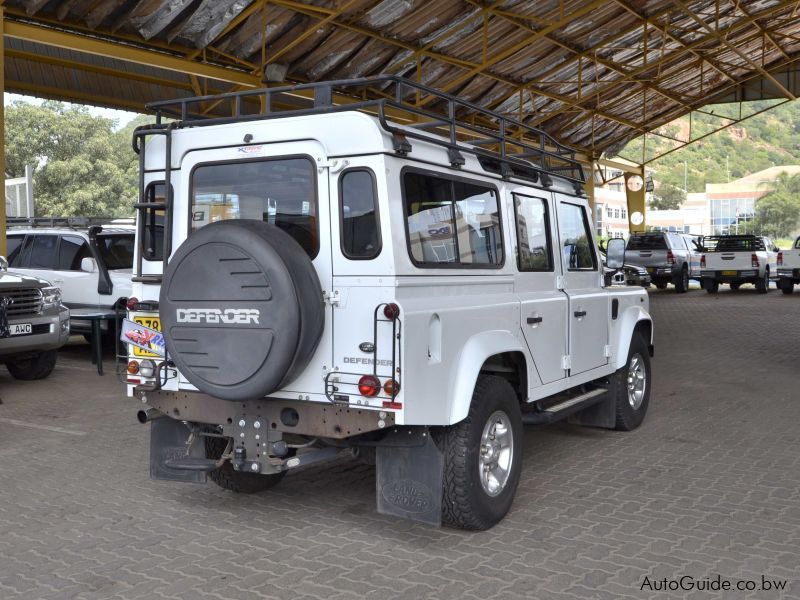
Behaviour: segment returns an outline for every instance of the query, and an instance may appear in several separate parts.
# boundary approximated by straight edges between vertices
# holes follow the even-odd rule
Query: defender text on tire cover
[[[315,271],[304,250],[287,234],[270,224],[257,221],[237,220],[210,224],[188,238],[177,251],[165,274],[160,296],[161,314],[167,346],[171,358],[188,380],[200,390],[217,397],[236,401],[263,397],[289,381],[306,366],[316,347],[324,327],[324,311],[321,286]]]

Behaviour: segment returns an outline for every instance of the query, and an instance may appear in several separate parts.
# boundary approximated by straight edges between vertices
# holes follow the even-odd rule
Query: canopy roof
[[[546,130],[552,137],[594,158],[612,154],[630,139],[712,102],[771,98],[793,99],[800,94],[800,17],[798,0],[500,0],[496,2],[463,0],[5,0],[6,90],[60,99],[142,111],[145,102],[285,83],[372,76],[383,73],[403,75]],[[433,98],[419,97],[420,104],[433,103]],[[368,92],[379,97],[380,88]]]

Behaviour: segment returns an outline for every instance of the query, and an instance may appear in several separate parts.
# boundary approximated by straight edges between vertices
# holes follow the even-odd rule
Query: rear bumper
[[[10,324],[30,323],[35,331],[47,328],[46,332],[23,335],[0,339],[0,360],[21,354],[35,352],[53,350],[63,346],[66,342],[70,334],[69,323],[69,311],[65,308],[47,310],[44,314],[27,317],[17,317],[9,320]]]
[[[791,279],[800,280],[800,269],[782,269],[778,268],[777,274],[779,278],[787,278]]]
[[[752,269],[748,270],[703,270],[701,274],[702,278],[715,280],[722,283],[752,282],[757,280],[762,277],[757,269]]]

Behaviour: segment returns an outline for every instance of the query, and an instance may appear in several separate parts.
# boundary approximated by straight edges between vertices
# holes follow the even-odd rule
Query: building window
[[[622,208],[621,211],[621,217],[622,219],[626,219],[627,217],[627,210],[624,208]]]

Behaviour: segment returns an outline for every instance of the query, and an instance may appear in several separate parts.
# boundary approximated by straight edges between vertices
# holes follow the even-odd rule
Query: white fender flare
[[[617,349],[617,353],[614,356],[614,366],[615,370],[623,367],[626,365],[632,337],[634,331],[639,324],[645,322],[649,324],[650,328],[650,336],[647,342],[650,347],[653,343],[653,333],[652,320],[649,314],[639,306],[631,306],[626,308],[618,318],[619,322],[616,328],[615,339],[611,340],[611,347]]]
[[[488,358],[494,355],[509,352],[518,352],[522,353],[528,369],[526,352],[521,341],[510,332],[505,330],[484,331],[469,338],[461,350],[449,389],[450,393],[449,403],[450,409],[449,423],[454,424],[459,422],[467,416],[480,369]]]

